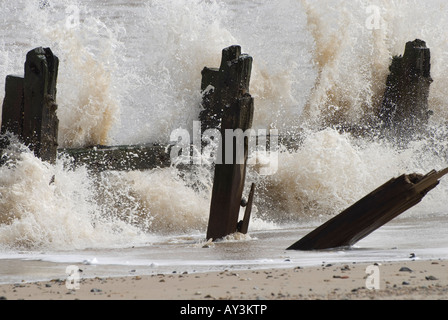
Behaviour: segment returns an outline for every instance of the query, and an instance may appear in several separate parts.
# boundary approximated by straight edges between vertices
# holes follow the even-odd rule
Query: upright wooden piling
[[[51,49],[39,47],[28,52],[26,57],[24,78],[16,76],[6,76],[5,95],[3,104],[1,134],[9,132],[18,136],[24,144],[28,145],[35,155],[45,161],[53,163],[56,159],[57,153],[57,148],[58,128],[59,122],[56,113],[57,108],[56,101],[56,87],[59,63],[59,59],[52,53]],[[9,142],[3,141],[2,148]]]
[[[203,109],[200,114],[200,119],[202,126],[202,131],[211,128],[221,128],[224,112],[227,118],[232,113],[225,111],[235,100],[241,99],[245,96],[250,97],[249,90],[252,65],[253,58],[246,54],[241,54],[241,46],[233,45],[222,50],[222,61],[219,69],[205,67],[202,72],[202,80],[201,87],[203,94],[202,105]],[[251,112],[250,117],[253,117]]]
[[[207,233],[207,239],[217,240],[237,231],[240,208],[245,181],[248,152],[248,138],[238,134],[238,130],[245,133],[252,125],[254,106],[254,101],[249,92],[250,75],[252,64],[252,57],[241,53],[241,46],[232,46],[222,50],[222,61],[219,69],[204,68],[203,73],[202,89],[208,91],[204,93],[204,110],[201,114],[202,129],[213,128],[220,128],[222,138],[218,153],[221,157],[216,160],[208,228]],[[241,155],[236,149],[244,143],[244,151]],[[226,135],[230,133],[237,133],[236,139],[233,135]]]
[[[45,161],[54,162],[56,159],[57,149],[58,125],[59,123],[56,114],[57,107],[56,102],[56,88],[59,60],[53,54],[49,48],[37,48],[27,53],[25,68],[24,101],[24,115],[23,136],[25,143],[30,145],[37,156]]]
[[[22,135],[23,117],[23,105],[24,83],[24,78],[17,76],[9,75],[6,77],[5,88],[5,95],[3,105],[2,114],[2,118],[1,133],[4,134],[8,132],[14,133],[20,136]]]
[[[409,175],[403,175],[397,178],[392,179],[341,213],[308,234],[288,248],[290,250],[318,250],[342,247],[351,246],[391,220],[417,204],[424,198],[427,193],[439,184],[439,179],[448,173],[448,168],[439,172],[432,171],[426,175],[413,174]]]
[[[393,135],[405,136],[420,131],[427,122],[431,112],[428,107],[428,101],[430,85],[433,81],[430,74],[431,64],[431,59],[430,50],[426,45],[425,41],[417,40],[406,43],[405,51],[403,56],[394,57],[390,69],[390,73],[387,79],[386,90],[384,96],[382,105],[379,116],[384,129],[390,129]]]

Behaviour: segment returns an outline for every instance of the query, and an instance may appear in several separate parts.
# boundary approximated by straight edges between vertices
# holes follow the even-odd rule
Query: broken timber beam
[[[152,170],[150,169],[171,167],[170,151],[173,145],[150,144],[146,145],[106,146],[98,146],[87,148],[69,149],[59,149],[57,154],[70,157],[73,160],[69,163],[75,167],[84,165],[94,172],[101,172],[109,170],[114,171]]]
[[[219,70],[206,68],[202,71],[203,77],[201,88],[204,92],[204,111],[200,116],[203,131],[209,128],[219,128],[221,132],[221,142],[219,146],[218,155],[215,167],[208,228],[206,238],[214,240],[219,239],[236,232],[238,228],[238,220],[245,181],[248,152],[248,137],[236,138],[236,142],[233,135],[227,136],[228,132],[234,133],[238,130],[247,131],[252,125],[254,106],[254,101],[249,92],[250,77],[253,58],[241,52],[241,46],[232,46],[224,49],[223,48],[221,65]],[[242,155],[237,150],[238,144],[244,143],[244,150]]]
[[[386,87],[380,112],[379,117],[382,123],[383,129],[387,129],[391,131],[392,135],[406,136],[413,133],[421,131],[425,124],[427,124],[431,112],[428,107],[428,101],[430,86],[433,81],[431,77],[431,59],[430,50],[426,45],[425,41],[417,39],[406,44],[404,55],[394,57],[390,69],[390,73],[387,79]]]
[[[56,160],[58,142],[57,144],[59,122],[56,113],[57,108],[56,101],[56,88],[59,60],[52,52],[49,48],[45,48],[39,47],[27,53],[24,71],[24,78],[17,76],[6,76],[5,97],[3,103],[1,132],[3,136],[8,132],[17,135],[23,143],[27,145],[34,153],[38,157],[53,164]],[[8,144],[7,138],[4,137],[0,147],[4,149]]]
[[[311,232],[288,248],[288,250],[319,250],[351,246],[405,211],[418,204],[429,191],[436,187],[439,183],[439,179],[448,173],[448,168],[439,172],[432,171],[426,175],[411,174],[392,179],[338,215]]]

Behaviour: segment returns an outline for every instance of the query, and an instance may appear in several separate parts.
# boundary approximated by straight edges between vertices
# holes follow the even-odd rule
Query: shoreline
[[[328,264],[316,267],[306,267],[218,271],[199,273],[182,273],[84,278],[79,279],[79,289],[67,289],[66,279],[32,282],[24,282],[0,285],[0,298],[5,300],[204,300],[378,300],[448,300],[448,260],[434,260],[416,260],[393,262],[386,262],[375,264],[376,271],[367,272],[368,263],[342,263]],[[379,277],[374,281],[375,272]]]

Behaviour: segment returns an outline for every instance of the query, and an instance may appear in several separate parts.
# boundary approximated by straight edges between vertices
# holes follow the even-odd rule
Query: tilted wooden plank
[[[385,224],[412,207],[419,203],[427,193],[439,184],[439,179],[448,173],[448,168],[439,172],[433,171],[424,176],[416,174],[405,175],[392,179],[366,196],[344,211],[308,234],[288,248],[288,250],[317,250],[351,246]]]

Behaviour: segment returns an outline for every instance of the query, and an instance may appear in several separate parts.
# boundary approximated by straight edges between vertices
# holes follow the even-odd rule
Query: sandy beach
[[[0,297],[4,300],[149,300],[373,300],[448,300],[448,262],[443,260],[421,261],[409,261],[376,264],[370,271],[367,264],[328,264],[317,267],[297,267],[285,269],[251,270],[236,271],[228,270],[222,272],[157,274],[141,276],[80,278],[79,289],[67,289],[66,279],[54,279],[50,281],[4,284],[0,286]]]

